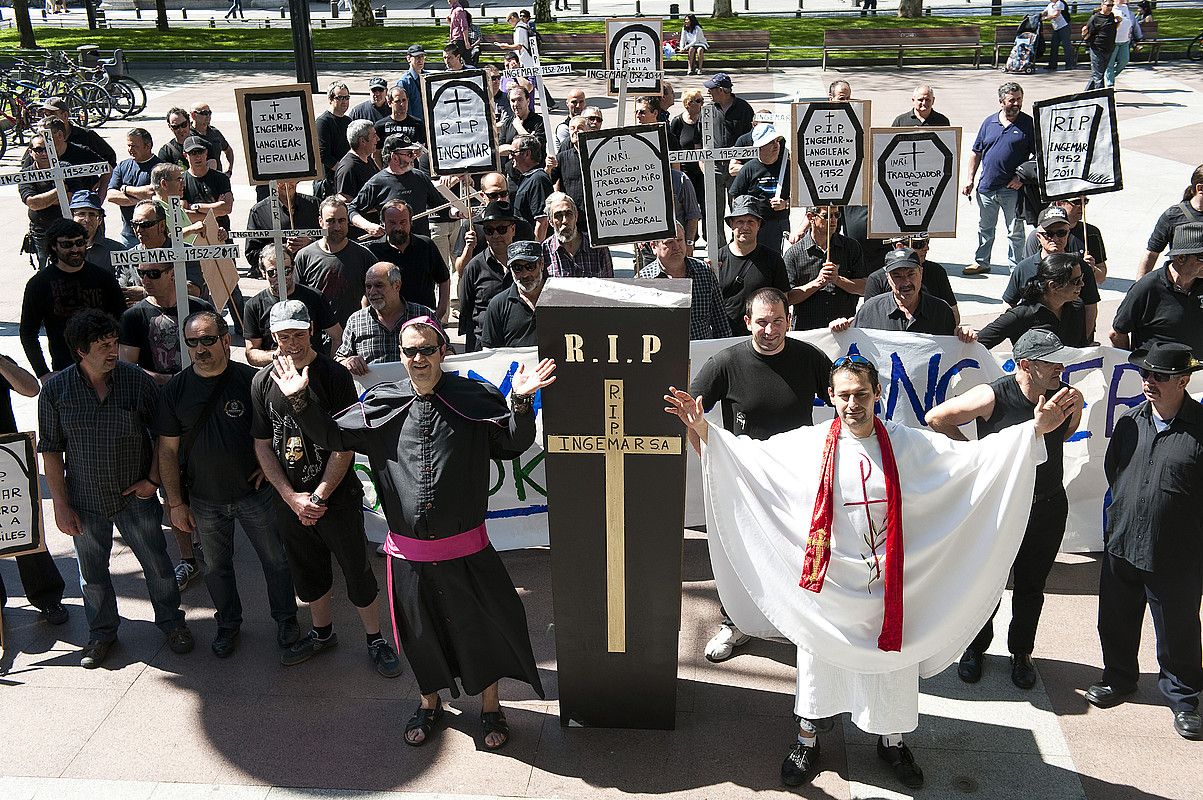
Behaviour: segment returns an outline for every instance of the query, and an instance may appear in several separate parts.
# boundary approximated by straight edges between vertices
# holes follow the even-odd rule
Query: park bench
[[[974,50],[974,68],[980,66],[981,49],[980,30],[977,26],[946,26],[927,28],[858,29],[838,30],[825,30],[823,35],[822,68],[827,69],[828,53],[838,51],[897,51],[898,67],[903,67],[903,55],[909,50]]]
[[[763,53],[765,69],[769,71],[770,45],[770,35],[768,31],[749,31],[721,31],[707,32],[706,37],[710,46],[707,52],[707,60],[715,53],[721,54],[732,53]]]
[[[605,34],[557,33],[539,33],[538,38],[540,59],[579,58],[594,59],[604,62]],[[513,40],[511,35],[485,33],[482,38],[484,45],[481,49],[486,60],[492,55],[502,52],[496,48],[489,46],[498,43],[512,44]]]

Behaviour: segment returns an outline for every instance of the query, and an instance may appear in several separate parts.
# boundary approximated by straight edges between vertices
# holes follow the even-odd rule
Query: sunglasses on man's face
[[[1162,372],[1152,371],[1142,368],[1139,371],[1141,378],[1147,380],[1151,380],[1159,383],[1169,381],[1177,376]]]
[[[213,335],[206,335],[204,336],[191,338],[185,337],[185,344],[190,348],[195,348],[199,346],[211,347],[219,341],[221,337]]]
[[[1069,228],[1059,229],[1039,232],[1044,238],[1054,238],[1058,239],[1067,238],[1069,234]]]
[[[47,148],[44,146],[40,147],[31,147],[30,151],[35,154],[43,154],[47,153]]]
[[[516,274],[524,274],[528,272],[537,272],[540,268],[538,262],[531,262],[511,261],[509,267],[512,272]]]
[[[157,280],[170,270],[164,269],[145,269],[147,270],[138,269],[138,275],[145,279]]]
[[[425,357],[429,357],[436,353],[441,348],[437,345],[427,345],[418,347],[402,347],[400,351],[408,358],[413,358],[420,354]]]
[[[212,115],[211,110],[206,109],[204,110],[200,110],[193,112],[195,115],[207,117]]]
[[[138,230],[145,230],[153,227],[161,222],[161,220],[153,219],[155,220],[137,221],[130,221],[131,228]]]
[[[486,225],[482,227],[485,234],[490,236],[495,235],[501,235],[505,233],[509,230],[510,226],[509,224],[504,224],[500,225]]]
[[[190,124],[186,122],[182,123],[176,124],[169,124],[169,128],[172,130],[181,130],[189,128]]]
[[[277,276],[278,272],[275,268],[264,269],[263,274],[268,280],[272,280]],[[287,276],[293,274],[294,269],[291,265],[284,268],[284,274]]]

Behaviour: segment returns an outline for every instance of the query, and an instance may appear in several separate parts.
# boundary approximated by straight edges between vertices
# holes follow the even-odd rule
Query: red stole
[[[880,446],[886,485],[886,563],[884,575],[885,613],[877,648],[883,651],[899,651],[901,647],[903,618],[903,585],[902,501],[897,467],[889,436],[883,423],[874,417],[874,430]],[[802,588],[817,593],[821,591],[830,557],[830,544],[833,519],[833,490],[836,449],[842,427],[842,420],[837,416],[832,423],[824,447],[821,465],[822,474],[816,498],[800,584]]]

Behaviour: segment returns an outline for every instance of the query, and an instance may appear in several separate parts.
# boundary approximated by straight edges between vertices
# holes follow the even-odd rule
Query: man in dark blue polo
[[[1034,125],[1032,117],[1022,112],[1023,90],[1017,83],[1008,82],[1001,85],[998,91],[1000,111],[984,120],[972,148],[965,183],[961,191],[968,197],[972,195],[976,176],[977,200],[980,215],[977,248],[973,264],[966,266],[962,274],[972,275],[989,273],[998,215],[1001,210],[1008,231],[1009,245],[1008,264],[1013,268],[1023,257],[1025,242],[1024,222],[1018,211],[1020,179],[1016,174],[1017,167],[1029,159],[1034,150]]]

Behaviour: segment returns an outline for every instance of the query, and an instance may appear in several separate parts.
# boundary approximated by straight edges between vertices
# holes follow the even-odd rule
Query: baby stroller
[[[1035,71],[1036,45],[1037,34],[1030,32],[1018,33],[1014,44],[1007,59],[1002,71],[1008,73],[1016,73],[1031,74]]]

